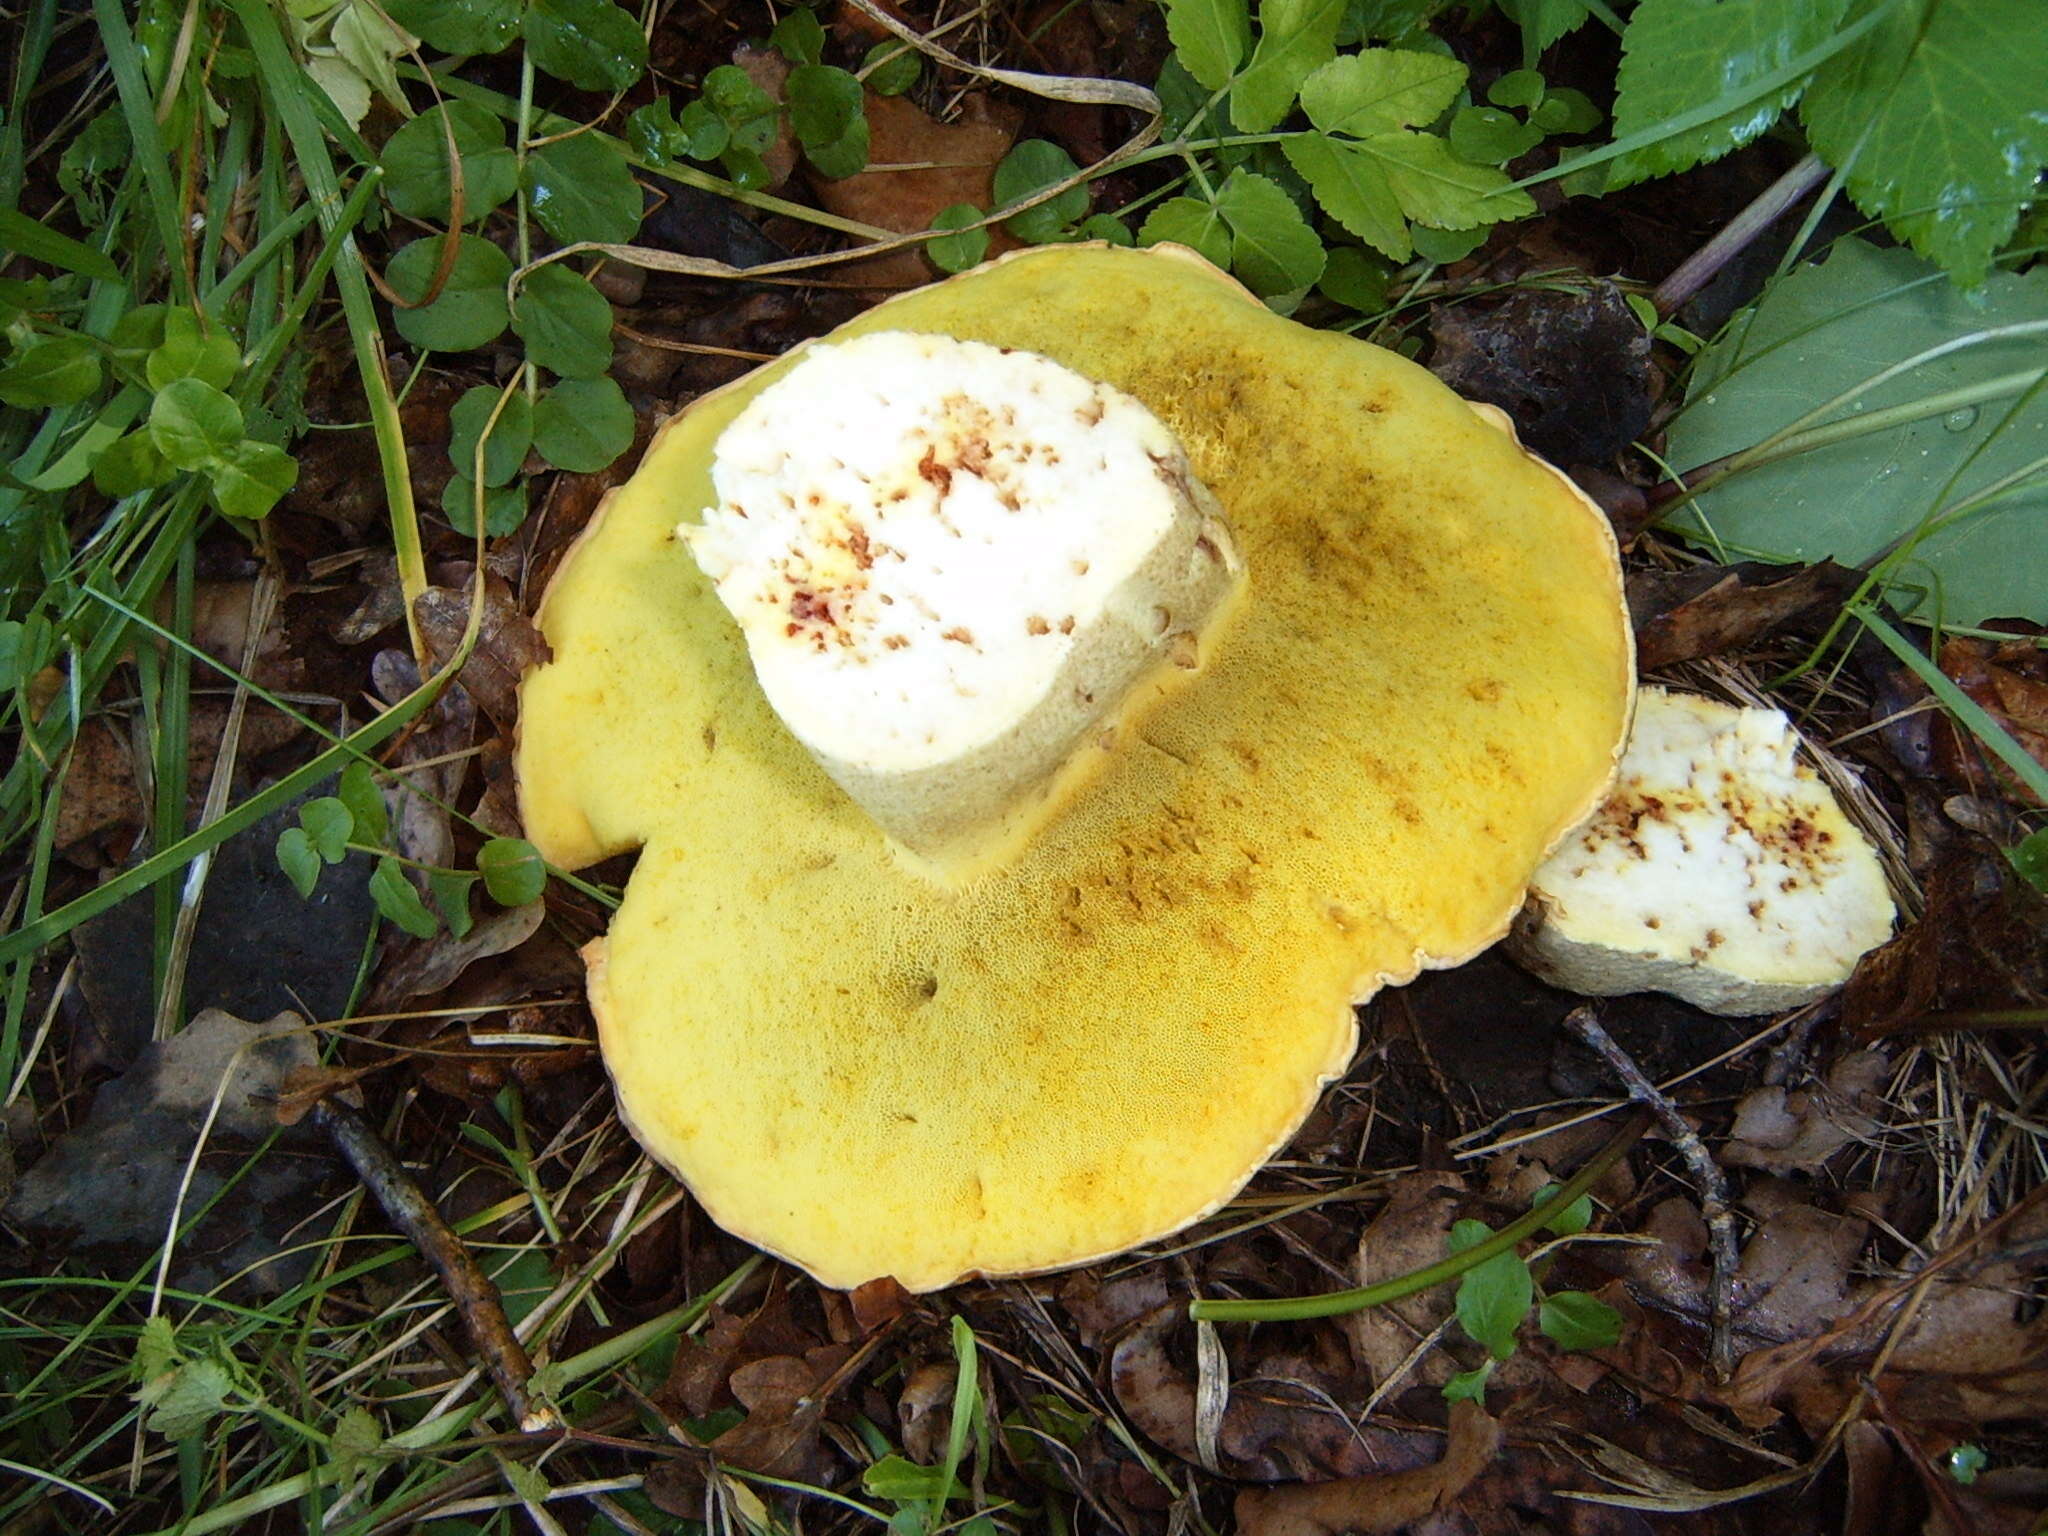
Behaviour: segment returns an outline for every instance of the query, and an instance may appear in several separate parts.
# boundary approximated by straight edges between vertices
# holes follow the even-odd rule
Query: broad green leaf
[[[523,524],[529,509],[527,490],[523,483],[516,481],[506,487],[484,487],[484,533],[490,537],[503,537],[515,531]],[[457,474],[444,485],[441,502],[443,512],[454,529],[466,537],[474,538],[476,533],[475,518],[477,487],[465,476]]]
[[[1567,1351],[1589,1351],[1613,1347],[1619,1340],[1622,1322],[1621,1314],[1610,1305],[1585,1292],[1568,1291],[1548,1295],[1542,1301],[1539,1312],[1539,1326],[1543,1334]]]
[[[197,379],[175,380],[158,393],[150,408],[149,429],[153,444],[166,460],[180,469],[193,470],[219,463],[244,439],[243,415],[235,402],[218,389]]]
[[[1489,107],[1469,107],[1457,111],[1452,120],[1446,138],[1457,157],[1476,164],[1501,165],[1523,154],[1542,141],[1542,129],[1522,122],[1508,112]]]
[[[1533,1282],[1528,1266],[1512,1249],[1493,1256],[1463,1274],[1456,1289],[1456,1313],[1465,1332],[1498,1359],[1505,1359],[1514,1353],[1516,1332],[1529,1311],[1534,1298]],[[1451,1235],[1451,1252],[1460,1252],[1493,1235],[1484,1223],[1463,1219],[1455,1224]]]
[[[1928,348],[2006,324],[2048,321],[2048,270],[1992,275],[1975,295],[1963,296],[1936,269],[1907,252],[1844,239],[1824,265],[1802,267],[1769,289],[1748,324],[1739,320],[1698,358],[1686,407],[1671,423],[1668,454],[1681,470],[1749,448],[1882,369]],[[1672,523],[1694,541],[1772,560],[1866,562],[1913,533],[1926,517],[2021,471],[2048,452],[2048,388],[2034,393],[2010,424],[2001,425],[2022,397],[2018,387],[2001,396],[1740,472],[1675,513]],[[2048,477],[2037,473],[2007,494],[1920,538],[1899,577],[1931,591],[1917,618],[1967,624],[2003,616],[2048,621]],[[2038,334],[1977,345],[1924,365],[1870,392],[1838,418],[1863,414],[2042,368],[2048,355]]]
[[[1338,246],[1329,251],[1324,271],[1316,285],[1317,291],[1333,301],[1368,314],[1376,313],[1385,308],[1389,294],[1392,272],[1388,264],[1354,247]]]
[[[1581,1196],[1544,1224],[1544,1229],[1558,1236],[1569,1236],[1587,1231],[1592,1219],[1593,1205],[1591,1194]],[[1540,1188],[1531,1201],[1532,1208],[1542,1206],[1560,1192],[1561,1185],[1553,1183]]]
[[[1382,48],[1334,59],[1301,83],[1301,106],[1318,129],[1363,138],[1414,125],[1431,123],[1451,105],[1465,84],[1467,70],[1459,61],[1433,54]]]
[[[93,461],[92,476],[95,487],[105,495],[121,498],[168,483],[179,471],[159,451],[147,428],[143,427],[128,433],[105,448]]]
[[[164,340],[145,358],[144,377],[151,388],[159,390],[177,379],[191,377],[225,390],[233,381],[241,366],[241,353],[232,336],[217,321],[209,328],[203,328],[197,314],[181,307],[164,314]]]
[[[334,797],[320,797],[302,804],[298,814],[299,824],[322,861],[327,864],[339,864],[345,856],[354,828],[354,816],[345,803]]]
[[[1423,224],[1415,224],[1409,229],[1416,256],[1435,264],[1442,265],[1460,260],[1486,242],[1491,226],[1483,225],[1461,230],[1439,230]]]
[[[2036,191],[2037,175],[2048,160],[2048,28],[2038,10],[2001,0],[1922,0],[1894,4],[1876,29],[1819,69],[1800,109],[1813,146],[1831,165],[1849,164],[1847,188],[1857,204],[1967,285],[1978,282]]]
[[[1163,243],[1175,243],[1192,248],[1217,268],[1229,270],[1232,252],[1232,238],[1216,208],[1210,203],[1191,197],[1175,197],[1162,202],[1150,212],[1138,234],[1138,244],[1147,247]]]
[[[290,880],[301,899],[310,899],[317,885],[324,864],[308,833],[301,827],[288,827],[280,834],[275,849],[278,865]]]
[[[1624,54],[1618,73],[1613,130],[1617,139],[1652,128],[1683,113],[1707,107],[1719,99],[1745,94],[1744,88],[1823,42],[1839,26],[1848,0],[1644,0],[1633,13],[1623,37]],[[1747,102],[1708,123],[1623,156],[1609,164],[1609,186],[1618,187],[1715,159],[1761,135],[1806,87],[1802,77],[1774,93]]]
[[[617,93],[632,85],[644,70],[648,57],[646,40],[635,17],[609,0],[526,0],[522,29],[530,60],[540,69],[583,90]]]
[[[462,351],[488,344],[504,331],[509,318],[504,289],[513,268],[509,257],[496,245],[477,236],[459,235],[456,258],[445,282],[431,303],[418,303],[427,294],[441,258],[444,237],[436,235],[411,242],[394,255],[385,275],[393,291],[414,307],[394,307],[394,324],[399,333],[414,345],[440,351]]]
[[[451,135],[462,174],[464,221],[473,224],[506,201],[517,188],[518,168],[501,122],[492,114],[474,103],[455,101],[424,111],[397,129],[385,143],[381,158],[384,194],[395,209],[408,217],[445,222],[450,215],[452,192],[448,143]]]
[[[1232,88],[1229,103],[1231,121],[1241,133],[1264,133],[1278,125],[1290,112],[1303,81],[1335,57],[1334,35],[1345,10],[1346,0],[1263,0],[1260,9],[1261,34],[1251,61]]]
[[[980,262],[986,253],[990,238],[987,228],[967,228],[983,218],[984,211],[969,203],[958,203],[941,210],[932,220],[932,228],[961,232],[935,238],[926,244],[926,253],[935,265],[945,272],[959,272]]]
[[[387,855],[380,859],[368,882],[368,888],[377,909],[385,918],[416,938],[429,938],[439,930],[439,923],[408,879],[403,868],[394,857]]]
[[[532,442],[542,455],[559,468],[579,473],[593,473],[607,467],[631,446],[634,434],[634,413],[618,384],[608,376],[589,379],[564,379],[541,397],[532,417]]]
[[[1223,88],[1250,50],[1251,40],[1247,0],[1165,0],[1168,35],[1188,73],[1210,92]]]
[[[1443,139],[1425,133],[1399,132],[1361,142],[1360,151],[1380,159],[1389,183],[1405,214],[1413,221],[1440,229],[1459,230],[1534,214],[1536,206],[1527,193],[1513,188],[1510,178],[1494,167],[1474,165],[1459,158]]]
[[[799,5],[788,12],[771,31],[768,43],[794,65],[816,65],[821,59],[825,37],[824,28],[813,12]]]
[[[1288,161],[1309,184],[1318,204],[1346,230],[1396,261],[1407,261],[1413,249],[1407,224],[1381,161],[1358,146],[1316,134],[1306,134],[1288,139],[1284,147]]]
[[[895,39],[887,39],[873,45],[864,56],[860,72],[867,87],[879,96],[892,96],[904,94],[916,85],[922,71],[922,61],[917,51],[908,44]]]
[[[430,895],[453,937],[459,940],[467,935],[474,923],[469,894],[477,879],[475,875],[463,871],[436,869],[429,872],[427,878]]]
[[[507,46],[518,32],[521,0],[383,0],[385,10],[399,25],[416,34],[432,47],[454,55],[494,54]]]
[[[299,466],[287,452],[272,444],[245,438],[209,469],[212,498],[218,508],[229,516],[252,521],[264,517],[296,483]]]
[[[1299,291],[1312,285],[1320,275],[1326,258],[1323,245],[1286,191],[1270,178],[1235,170],[1219,191],[1215,206],[1232,233],[1232,268],[1257,295],[1267,297]]]
[[[581,133],[543,145],[529,155],[526,168],[527,188],[533,211],[546,231],[563,244],[581,241],[630,242],[638,230],[645,202],[626,157],[609,141],[594,133]]]
[[[100,357],[91,343],[81,336],[66,335],[40,340],[15,352],[5,367],[0,369],[0,403],[26,409],[73,404],[92,396],[100,386],[102,375]]]
[[[547,869],[538,852],[531,843],[520,838],[492,838],[478,850],[477,868],[493,901],[504,907],[524,906],[540,898],[546,886]]]
[[[1065,150],[1045,140],[1029,139],[1018,142],[997,166],[993,176],[993,199],[997,208],[1009,207],[1075,174],[1080,169]],[[1076,184],[1048,201],[1005,220],[1005,227],[1025,241],[1039,245],[1055,239],[1066,226],[1086,215],[1090,204],[1086,184]]]
[[[0,209],[0,248],[37,262],[111,282],[121,281],[121,271],[111,258],[103,252],[47,227],[15,209]]]
[[[451,410],[449,455],[459,475],[473,475],[478,442],[489,423],[489,436],[484,441],[484,484],[491,486],[503,485],[517,473],[534,439],[534,410],[524,390],[515,387],[499,406],[502,390],[481,384],[466,391]]]
[[[1080,238],[1090,240],[1101,240],[1111,245],[1128,248],[1135,244],[1135,239],[1127,223],[1116,214],[1104,212],[1090,215],[1077,226],[1077,233]]]
[[[835,67],[809,63],[792,68],[786,80],[785,93],[792,128],[806,149],[835,142],[861,117],[863,93],[860,83],[851,73]],[[792,15],[809,15],[799,10]]]
[[[568,378],[593,378],[607,371],[612,357],[611,329],[613,321],[611,305],[586,278],[559,261],[528,274],[514,302],[512,327],[525,343],[529,359],[538,366]]]
[[[1486,94],[1488,102],[1497,107],[1530,109],[1535,107],[1545,99],[1546,83],[1542,74],[1534,69],[1520,69],[1502,75],[1489,87]]]
[[[388,811],[373,774],[365,763],[359,761],[350,763],[340,776],[336,795],[349,809],[353,818],[352,840],[371,846],[382,845],[389,833]]]

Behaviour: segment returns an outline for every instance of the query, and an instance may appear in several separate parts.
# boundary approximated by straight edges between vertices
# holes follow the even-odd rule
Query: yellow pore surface
[[[1185,253],[1070,247],[1028,252],[882,305],[843,330],[925,330],[1037,351],[1134,394],[1173,428],[1224,507],[1250,572],[1245,602],[1200,673],[1127,732],[1102,774],[1002,869],[950,890],[917,875],[784,729],[758,692],[739,633],[671,530],[712,502],[709,468],[718,433],[788,360],[698,402],[669,424],[564,567],[541,612],[555,659],[526,679],[519,760],[527,831],[551,860],[570,866],[645,845],[608,939],[591,948],[591,995],[625,1118],[725,1227],[841,1287],[889,1274],[911,1289],[1080,1263],[1176,1230],[1224,1202],[1291,1133],[1354,1049],[1353,1003],[1427,965],[1459,962],[1502,934],[1545,850],[1601,799],[1626,729],[1633,670],[1615,548],[1599,512],[1495,424],[1399,355],[1280,319]]]

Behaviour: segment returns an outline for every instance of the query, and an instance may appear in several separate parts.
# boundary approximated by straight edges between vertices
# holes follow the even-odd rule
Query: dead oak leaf
[[[1495,1458],[1501,1443],[1500,1425],[1474,1402],[1453,1405],[1444,1457],[1433,1465],[1387,1474],[1240,1492],[1235,1505],[1240,1536],[1335,1536],[1347,1532],[1368,1536],[1401,1531],[1454,1504]]]
[[[1737,1104],[1731,1140],[1721,1154],[1726,1165],[1752,1167],[1776,1174],[1817,1171],[1835,1152],[1852,1143],[1870,1139],[1881,1127],[1874,1113],[1879,1103],[1878,1093],[1890,1068],[1885,1055],[1873,1049],[1847,1053],[1834,1064],[1825,1083],[1789,1092],[1781,1086],[1759,1086]]]

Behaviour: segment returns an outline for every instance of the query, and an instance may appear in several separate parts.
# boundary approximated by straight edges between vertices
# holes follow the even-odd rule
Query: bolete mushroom
[[[928,867],[859,807],[770,707],[737,624],[677,529],[719,503],[711,470],[722,434],[804,351],[695,402],[668,424],[562,566],[539,615],[554,658],[526,677],[518,765],[527,832],[549,859],[568,868],[643,849],[609,933],[586,950],[591,1000],[625,1120],[725,1227],[842,1287],[889,1275],[911,1290],[1079,1264],[1175,1231],[1220,1206],[1292,1133],[1355,1047],[1354,1003],[1429,966],[1456,964],[1501,937],[1542,855],[1602,800],[1627,728],[1634,676],[1617,552],[1603,516],[1563,476],[1520,448],[1501,413],[1467,404],[1399,355],[1281,319],[1190,252],[1074,246],[1031,250],[885,303],[823,341],[832,345],[886,330],[1034,353],[1135,399],[1165,426],[1226,520],[1245,586],[1178,685],[1080,744],[1090,773],[1022,838],[963,872]]]
[[[1783,712],[1646,687],[1641,693],[1630,740],[1613,794],[1539,867],[1507,947],[1530,971],[1560,987],[1593,997],[1660,990],[1722,1016],[1758,1014],[1810,1002],[1845,983],[1860,956],[1889,938],[1895,912],[1876,849],[1843,811],[1824,781],[1798,757],[1798,737]]]

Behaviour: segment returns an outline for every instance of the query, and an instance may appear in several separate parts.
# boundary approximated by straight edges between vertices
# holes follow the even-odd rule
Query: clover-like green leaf
[[[1477,164],[1501,165],[1527,152],[1543,139],[1542,129],[1525,123],[1508,112],[1493,107],[1466,107],[1454,114],[1447,135],[1448,142],[1458,157]]]
[[[352,840],[370,846],[380,846],[389,835],[388,810],[369,766],[360,760],[350,763],[340,776],[336,795],[350,810],[353,820]]]
[[[427,882],[434,906],[440,913],[453,937],[459,940],[467,935],[474,924],[469,897],[478,877],[465,871],[436,869],[428,873]]]
[[[1230,233],[1215,205],[1190,197],[1174,197],[1161,202],[1148,215],[1138,233],[1138,244],[1147,247],[1163,243],[1176,243],[1193,249],[1218,268],[1229,270],[1233,246]]]
[[[453,101],[424,111],[397,129],[386,142],[381,157],[384,194],[397,211],[410,217],[446,222],[452,210],[449,140],[462,173],[464,223],[475,223],[506,201],[517,188],[517,161],[507,142],[504,126],[493,114],[471,102]]]
[[[565,244],[579,241],[630,242],[639,228],[645,201],[628,160],[611,142],[594,133],[584,133],[546,143],[529,155],[526,168],[528,194],[535,215],[547,232]]]
[[[146,426],[125,434],[103,449],[93,461],[92,476],[95,487],[104,494],[118,499],[166,484],[177,474],[177,470],[158,449]]]
[[[395,293],[413,307],[395,308],[393,321],[399,333],[416,346],[442,351],[462,351],[487,344],[503,332],[509,319],[504,290],[512,270],[510,258],[496,245],[478,236],[460,235],[453,267],[431,303],[423,303],[438,268],[445,236],[432,236],[411,242],[396,253],[387,269],[387,280]]]
[[[932,219],[932,228],[959,232],[934,238],[926,246],[926,252],[936,266],[949,273],[962,271],[979,263],[985,257],[990,238],[987,228],[969,228],[984,216],[984,211],[972,204],[963,202],[948,206]]]
[[[392,19],[434,48],[461,56],[493,54],[508,46],[519,30],[521,0],[383,0],[384,9]]]
[[[449,456],[459,474],[473,476],[478,439],[483,438],[485,485],[502,486],[518,472],[533,442],[535,413],[524,389],[515,388],[508,394],[492,386],[478,385],[466,391],[449,413],[450,432]],[[488,423],[490,436],[482,438]]]
[[[512,327],[525,343],[529,359],[537,365],[568,378],[593,378],[607,371],[612,357],[611,329],[613,321],[611,305],[584,276],[559,261],[527,274],[513,305]]]
[[[769,45],[795,65],[815,65],[821,60],[825,38],[824,28],[812,11],[800,5],[786,13],[771,31],[768,40]]]
[[[323,862],[308,833],[301,827],[293,826],[281,831],[275,847],[275,855],[280,868],[287,876],[302,899],[309,899],[317,886],[323,866]]]
[[[299,809],[298,820],[318,855],[326,864],[338,864],[345,856],[354,828],[354,816],[348,806],[337,797],[320,797],[307,802]]]
[[[515,481],[505,487],[483,487],[484,531],[488,537],[503,537],[515,531],[523,524],[530,508],[524,483]],[[466,537],[475,538],[478,487],[466,476],[457,474],[444,485],[441,501],[442,509],[451,526]]]
[[[264,517],[297,482],[298,464],[289,454],[275,445],[246,438],[233,446],[209,471],[212,498],[218,509],[230,516],[252,521]]]
[[[648,57],[646,40],[635,17],[609,0],[526,0],[521,25],[529,56],[536,67],[582,90],[617,93],[631,86],[645,69]]]
[[[477,868],[493,901],[504,907],[518,907],[539,899],[546,886],[547,867],[532,843],[516,838],[493,838],[480,847],[477,858]]]
[[[232,336],[218,323],[204,327],[199,317],[187,308],[168,309],[163,316],[163,340],[145,357],[144,376],[151,389],[159,390],[176,379],[191,377],[225,390],[233,381],[241,366],[241,353]]]
[[[867,87],[879,96],[894,96],[904,94],[915,86],[921,74],[922,61],[917,51],[908,44],[896,39],[887,39],[873,45],[864,56],[859,73]]]
[[[998,164],[993,177],[993,199],[998,208],[1010,207],[1076,174],[1079,168],[1065,150],[1047,140],[1027,139],[1016,143]],[[1085,184],[1076,184],[1047,201],[1007,218],[1004,226],[1021,239],[1036,245],[1055,239],[1065,227],[1087,214],[1090,199]]]
[[[158,392],[149,412],[149,431],[153,444],[165,460],[180,469],[195,470],[223,462],[230,451],[244,439],[243,414],[234,401],[218,389],[196,378],[177,379]]]
[[[542,396],[532,415],[532,443],[551,464],[574,473],[593,473],[607,467],[631,446],[634,434],[634,413],[619,385],[608,376],[586,379],[564,379]]]

